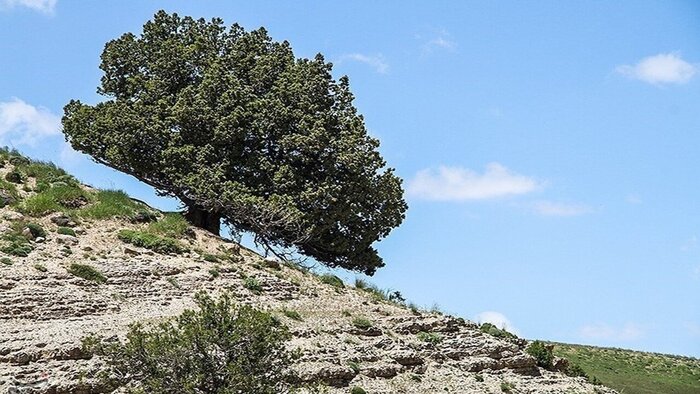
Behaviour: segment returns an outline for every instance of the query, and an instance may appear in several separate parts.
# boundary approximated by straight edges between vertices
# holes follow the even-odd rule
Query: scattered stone
[[[58,226],[63,227],[75,227],[76,223],[69,217],[63,214],[58,214],[60,215],[55,216],[50,219],[52,222]]]
[[[10,221],[16,221],[23,220],[25,216],[18,212],[12,211],[8,211],[3,213],[3,218]]]
[[[77,245],[79,242],[78,238],[70,235],[62,234],[56,234],[56,239],[59,244],[70,245]]]
[[[37,237],[35,240],[36,243],[41,243],[45,242],[46,239],[43,237]]]

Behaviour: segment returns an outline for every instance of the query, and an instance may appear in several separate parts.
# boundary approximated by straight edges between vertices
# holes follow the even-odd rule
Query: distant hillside
[[[597,378],[604,384],[617,390],[621,393],[647,394],[668,394],[672,393],[685,394],[700,393],[700,360],[694,358],[642,352],[622,349],[555,343],[554,352],[557,356],[566,358],[580,366],[589,376]]]

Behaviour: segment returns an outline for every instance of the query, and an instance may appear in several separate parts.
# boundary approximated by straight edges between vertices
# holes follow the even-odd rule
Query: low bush
[[[351,389],[351,394],[367,394],[367,392],[362,388],[358,386],[356,386]]]
[[[70,227],[66,227],[60,226],[62,227],[58,227],[57,232],[58,234],[65,235],[76,236],[76,235],[75,231],[71,228]]]
[[[293,320],[299,321],[303,321],[302,317],[301,316],[297,311],[284,309],[283,308],[282,312],[285,316]]]
[[[319,277],[319,278],[322,282],[330,285],[337,288],[344,288],[344,282],[338,276],[331,274],[324,274]]]
[[[517,339],[517,336],[509,332],[504,328],[500,329],[494,325],[487,322],[480,325],[480,331],[486,333],[495,337],[507,339]]]
[[[152,233],[161,235],[172,238],[180,238],[184,236],[189,226],[189,224],[182,214],[175,212],[170,212],[163,215],[163,216],[160,220],[153,222],[148,225],[147,231]]]
[[[554,357],[552,351],[552,346],[549,346],[544,343],[540,341],[536,340],[529,344],[525,351],[532,356],[537,360],[537,365],[543,368],[548,369],[552,369],[553,361]]]
[[[104,283],[108,280],[105,276],[92,266],[84,264],[72,263],[68,269],[68,272],[74,275],[83,279],[99,283]]]
[[[216,394],[243,393],[270,394],[289,392],[292,388],[288,382],[294,380],[290,369],[292,357],[284,345],[291,337],[287,328],[271,315],[247,305],[235,305],[231,296],[224,294],[216,301],[201,291],[195,298],[199,310],[187,310],[176,318],[156,325],[134,324],[128,331],[125,342],[106,343],[96,336],[83,339],[83,347],[86,352],[101,355],[106,363],[106,384],[112,388],[123,387],[133,393],[170,394],[178,393],[187,394],[203,393]]]
[[[158,253],[167,254],[179,254],[187,251],[187,248],[183,246],[180,242],[171,238],[161,236],[147,232],[141,231],[124,229],[118,232],[118,238],[123,241],[134,245],[152,250]]]
[[[243,286],[251,291],[256,294],[257,294],[261,293],[263,289],[260,283],[256,278],[252,277],[248,277],[244,279]]]
[[[373,327],[373,323],[369,320],[365,318],[361,317],[355,317],[352,322],[353,326],[354,326],[359,329],[365,330],[370,328]]]
[[[506,382],[501,382],[500,387],[501,391],[507,393],[511,393],[515,388],[515,387],[512,383]]]

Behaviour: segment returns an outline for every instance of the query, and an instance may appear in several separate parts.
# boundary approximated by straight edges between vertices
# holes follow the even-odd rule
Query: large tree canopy
[[[401,182],[377,151],[380,142],[368,136],[363,119],[354,106],[347,77],[333,80],[331,67],[320,54],[313,59],[296,59],[288,42],[274,42],[263,28],[248,32],[236,24],[227,29],[220,19],[198,20],[161,11],[145,24],[141,36],[128,33],[106,44],[100,67],[104,72],[98,92],[109,99],[93,106],[73,100],[64,108],[63,126],[67,139],[75,149],[90,155],[97,161],[134,176],[167,195],[178,197],[188,208],[188,216],[193,223],[218,234],[220,219],[237,230],[253,232],[260,241],[271,247],[294,248],[326,264],[371,273],[384,264],[372,245],[402,223],[406,209]]]

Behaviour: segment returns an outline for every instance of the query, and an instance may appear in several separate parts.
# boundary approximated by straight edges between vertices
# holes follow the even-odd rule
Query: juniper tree
[[[378,152],[379,141],[368,135],[362,115],[355,109],[347,76],[334,80],[331,65],[319,54],[312,59],[296,58],[288,42],[274,42],[263,27],[249,32],[236,24],[226,27],[221,19],[194,19],[160,11],[144,25],[142,34],[127,33],[107,43],[102,54],[100,67],[104,73],[97,91],[107,99],[92,106],[73,99],[64,109],[63,126],[67,141],[77,150],[91,155],[94,160],[138,178],[165,195],[178,197],[187,208],[186,217],[195,225],[219,234],[221,221],[236,230],[252,232],[258,241],[269,247],[293,248],[332,267],[341,267],[372,273],[384,264],[371,244],[381,239],[402,222],[407,208],[400,180]]]

